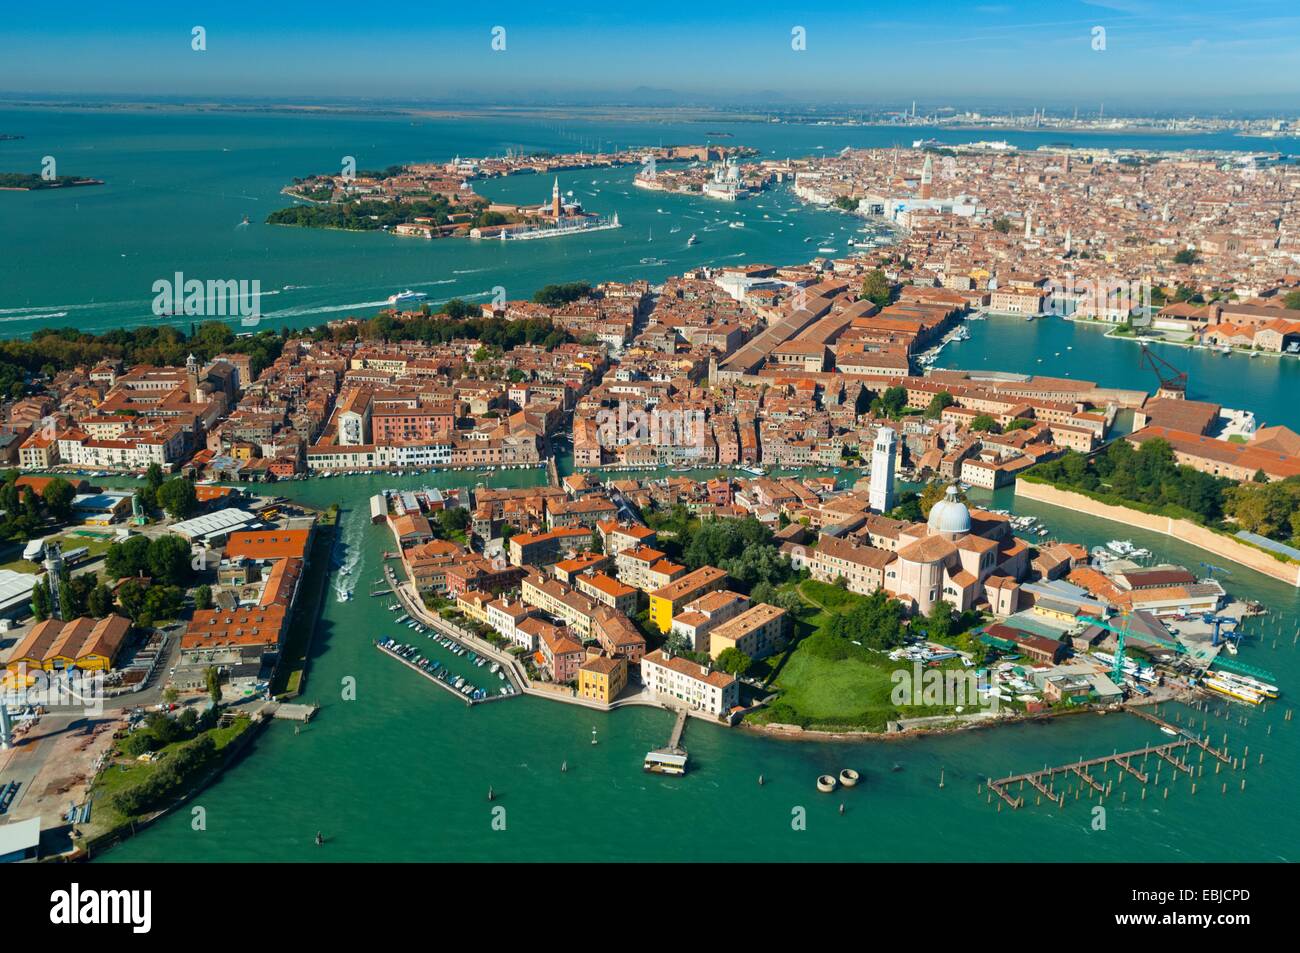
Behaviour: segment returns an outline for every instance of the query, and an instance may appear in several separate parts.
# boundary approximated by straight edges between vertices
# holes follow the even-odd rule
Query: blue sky
[[[8,3],[0,25],[0,92],[118,96],[242,97],[524,102],[613,99],[646,87],[679,101],[806,102],[955,104],[1036,103],[1059,109],[1123,108],[1300,109],[1300,3],[1269,0],[1150,2],[1120,0],[957,3],[885,0],[788,5],[712,2],[573,3],[560,7],[488,0],[468,4],[275,0],[208,3],[72,1],[55,5]],[[207,30],[207,51],[191,51],[191,29],[198,24]],[[791,29],[806,28],[807,50],[791,50]],[[505,27],[506,51],[491,50],[492,27]],[[1105,29],[1105,50],[1093,50],[1093,28]]]

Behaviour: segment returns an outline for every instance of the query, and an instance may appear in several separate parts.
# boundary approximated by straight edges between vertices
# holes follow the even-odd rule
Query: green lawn
[[[804,608],[796,612],[795,639],[783,655],[761,661],[751,674],[768,679],[768,686],[780,693],[771,705],[750,714],[745,720],[753,724],[782,723],[823,730],[885,731],[887,721],[956,713],[950,706],[894,705],[895,671],[911,671],[910,662],[889,660],[888,655],[842,640],[809,639],[820,632],[833,615],[844,612],[865,598],[830,584],[806,580],[793,587],[805,601]],[[962,668],[955,660],[943,667]]]
[[[182,739],[160,749],[154,761],[139,761],[123,753],[119,742],[115,746],[112,759],[95,780],[91,792],[94,802],[92,820],[85,833],[94,836],[101,832],[112,830],[129,822],[131,818],[117,811],[113,803],[113,796],[146,780],[171,751],[194,739]],[[247,717],[235,719],[229,726],[208,729],[218,754],[240,734],[249,728],[250,722]]]

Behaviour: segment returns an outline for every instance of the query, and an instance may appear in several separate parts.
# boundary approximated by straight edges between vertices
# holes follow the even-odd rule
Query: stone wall
[[[1189,521],[1144,512],[1132,508],[1102,503],[1083,494],[1057,488],[1047,484],[1017,479],[1015,489],[1017,497],[1047,503],[1089,515],[1168,535],[1207,551],[1222,559],[1227,559],[1294,586],[1300,587],[1300,564],[1275,558],[1267,552]]]

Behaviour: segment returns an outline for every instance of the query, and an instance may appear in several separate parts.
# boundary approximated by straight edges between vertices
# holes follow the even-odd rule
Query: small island
[[[473,181],[528,173],[545,174],[596,168],[617,168],[654,162],[720,163],[757,154],[748,147],[669,146],[604,153],[575,153],[559,155],[548,152],[512,153],[500,158],[469,159],[458,157],[449,162],[394,165],[381,170],[317,174],[295,179],[281,193],[304,203],[270,213],[267,224],[366,231],[386,231],[398,236],[429,239],[451,237],[506,240],[551,237],[620,227],[617,215],[608,218],[588,212],[570,194],[560,194],[558,177],[553,184],[549,200],[530,205],[492,202],[474,192]]]
[[[29,191],[44,190],[67,187],[100,185],[104,184],[102,180],[70,176],[57,176],[48,180],[37,173],[19,173],[5,172],[0,174],[0,190],[13,191]]]

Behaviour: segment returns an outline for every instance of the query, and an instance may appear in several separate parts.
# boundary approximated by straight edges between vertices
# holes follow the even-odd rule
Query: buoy
[[[567,772],[567,760],[566,760],[562,762],[561,771],[563,772]]]
[[[490,786],[488,791],[487,798],[490,802],[495,800],[495,795],[492,787]]]
[[[758,782],[759,786],[763,786],[765,782],[764,777],[761,773],[758,777]]]
[[[322,832],[317,831],[315,837],[315,842],[317,846],[323,846],[324,840]]]
[[[839,811],[840,815],[844,815],[845,813],[845,806],[842,802],[839,806]]]

